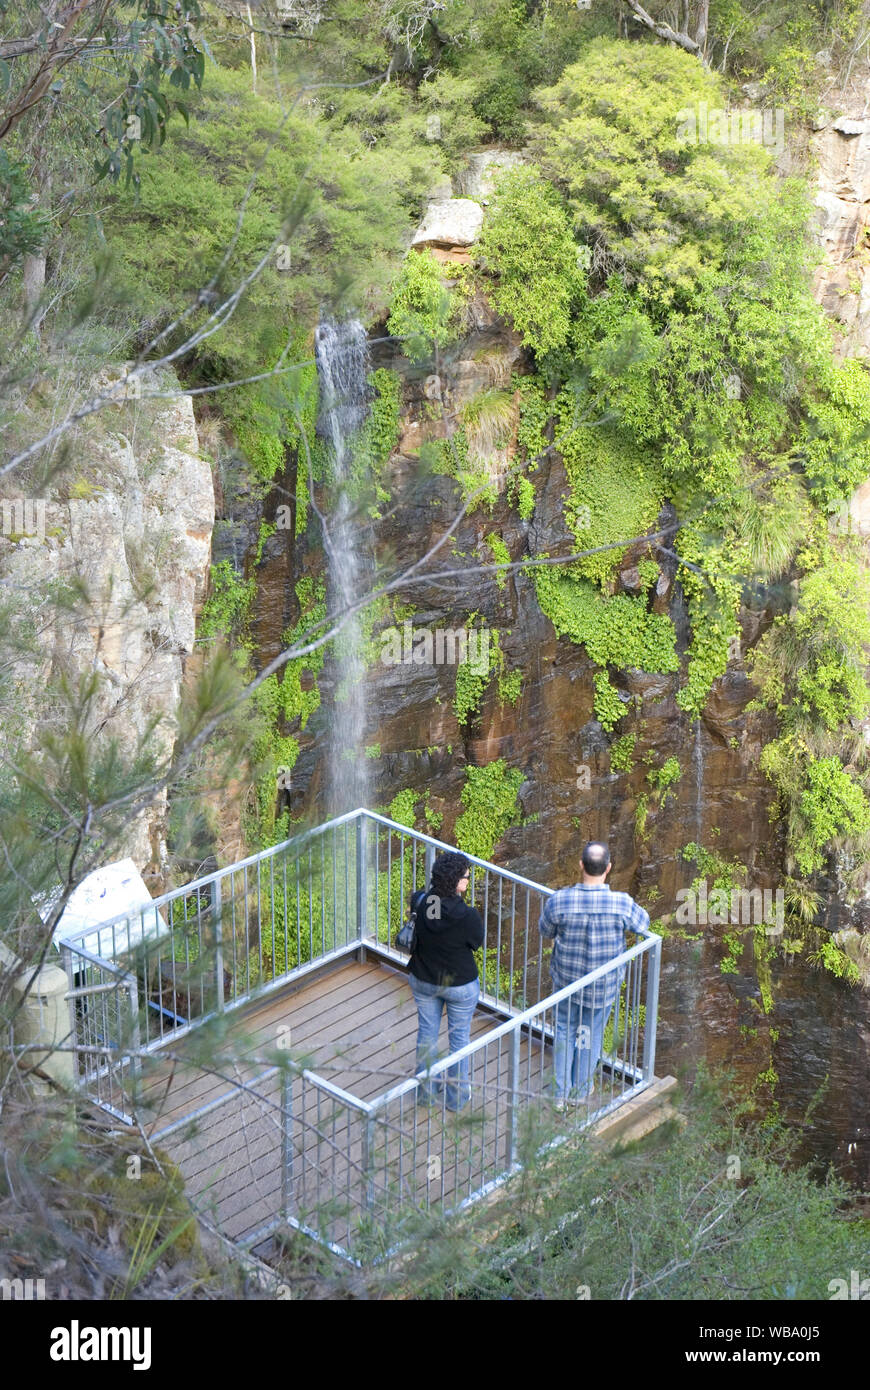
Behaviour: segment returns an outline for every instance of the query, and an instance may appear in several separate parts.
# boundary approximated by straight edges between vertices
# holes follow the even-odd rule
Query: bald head
[[[590,878],[600,878],[604,876],[610,865],[610,856],[608,847],[605,843],[591,841],[586,844],[582,854],[582,864],[584,875]]]

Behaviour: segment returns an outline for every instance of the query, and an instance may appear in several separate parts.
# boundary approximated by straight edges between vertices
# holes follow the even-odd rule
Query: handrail
[[[358,808],[353,811],[332,819],[268,848],[187,883],[145,903],[139,903],[134,907],[101,922],[71,931],[59,940],[71,944],[101,932],[137,916],[159,910],[182,897],[186,897],[241,870],[264,862],[295,845],[303,847],[307,841],[341,825],[363,817],[420,842],[448,852],[457,852],[457,847],[398,823],[366,808]],[[499,876],[547,896],[552,895],[556,890],[468,853],[461,851],[467,861],[484,869],[498,871]]]
[[[362,814],[371,820],[388,827],[406,836],[436,847],[448,852],[459,852],[466,861],[487,870],[495,870],[501,876],[547,896],[552,895],[556,890],[526,878],[500,866],[479,858],[445,842],[397,823],[377,813],[364,809],[353,814]]]
[[[522,1013],[516,1014],[497,1027],[487,1032],[461,1049],[433,1063],[422,1075],[429,1077],[435,1076],[513,1031],[533,1021],[535,1017],[615,970],[620,969],[631,960],[655,948],[655,944],[664,938],[650,932],[645,935],[643,940],[611,960],[537,1003]],[[418,1073],[377,1098],[372,1104],[374,1109],[379,1109],[394,1099],[416,1087],[420,1078]]]
[[[352,820],[361,814],[361,808],[304,831],[277,844],[201,877],[190,880],[185,884],[145,903],[140,903],[126,912],[122,912],[104,921],[73,931],[59,939],[59,944],[71,944],[85,937],[94,935],[144,913],[158,910],[181,897],[186,897],[241,870],[266,861],[295,844],[304,845],[305,841]]]

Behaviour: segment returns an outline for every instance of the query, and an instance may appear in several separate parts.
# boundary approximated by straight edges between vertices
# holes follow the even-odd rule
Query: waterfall
[[[368,382],[369,360],[367,338],[362,324],[354,318],[343,322],[323,318],[315,333],[315,354],[320,392],[319,433],[326,439],[331,456],[334,500],[324,542],[327,555],[329,611],[342,610],[363,593],[363,567],[351,490],[354,433],[364,424],[368,408]],[[367,803],[366,762],[363,749],[365,729],[365,666],[362,658],[360,625],[356,615],[348,620],[335,643],[336,687],[328,750],[328,807],[330,814],[341,814]]]

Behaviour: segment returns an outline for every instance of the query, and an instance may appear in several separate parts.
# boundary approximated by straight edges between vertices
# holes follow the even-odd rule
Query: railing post
[[[643,1065],[643,1078],[645,1082],[651,1081],[654,1075],[656,1042],[661,948],[662,943],[660,938],[648,954],[649,958],[646,1006]]]
[[[508,1081],[509,1091],[507,1125],[506,1160],[509,1169],[513,1167],[517,1158],[518,1097],[520,1070],[520,1052],[521,1044],[520,1027],[515,1027],[511,1034],[508,1064]]]
[[[80,1081],[82,1074],[78,1050],[79,1034],[77,1010],[77,1001],[74,995],[76,985],[72,961],[72,951],[68,945],[62,944],[61,950],[64,969],[67,975],[69,988],[70,1040],[72,1047],[73,1074],[76,1081]]]
[[[214,934],[215,950],[216,1008],[218,1013],[222,1013],[224,1009],[224,977],[222,931],[222,902],[221,879],[213,879],[210,888],[211,911]]]
[[[367,904],[366,897],[367,893],[365,843],[365,816],[361,813],[357,820],[356,827],[356,885],[357,907],[357,933],[360,944],[360,960],[364,963],[366,959],[365,939],[367,922]]]
[[[425,847],[425,888],[429,888],[431,881],[432,868],[434,863],[435,855],[435,849],[434,845],[427,843]]]
[[[282,1215],[285,1222],[290,1222],[290,1186],[293,1174],[293,1153],[290,1130],[292,1115],[292,1080],[290,1072],[286,1070],[282,1075],[281,1082],[282,1104],[282,1178],[281,1191]]]
[[[134,1083],[134,1091],[141,1073],[141,1057],[139,1056],[141,1044],[139,1017],[138,984],[136,976],[131,972],[126,975],[126,986],[128,990],[131,1028],[131,1064],[130,1068]]]
[[[365,1186],[364,1204],[367,1211],[373,1214],[375,1202],[374,1177],[374,1145],[375,1123],[374,1115],[366,1114],[365,1119],[363,1142],[362,1167],[364,1176]]]

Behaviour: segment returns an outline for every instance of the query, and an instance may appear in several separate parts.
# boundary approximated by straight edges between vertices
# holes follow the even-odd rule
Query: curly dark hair
[[[433,864],[431,878],[431,888],[433,893],[442,898],[448,898],[455,895],[458,883],[469,871],[469,862],[463,855],[457,852],[446,852],[436,857]]]

